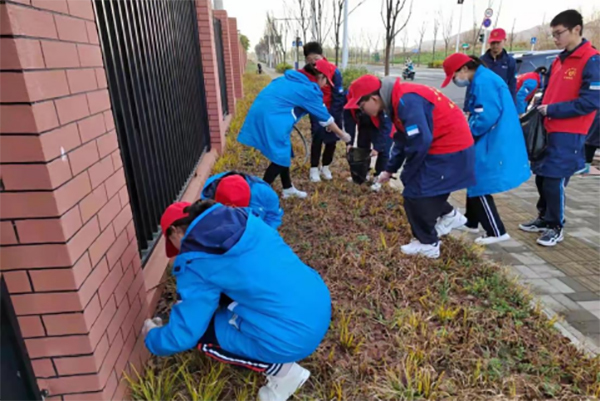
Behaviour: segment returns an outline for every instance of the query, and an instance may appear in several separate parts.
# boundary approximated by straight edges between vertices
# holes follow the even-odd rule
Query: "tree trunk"
[[[389,76],[390,70],[390,54],[391,40],[387,39],[386,40],[385,54],[384,61],[384,76]]]
[[[436,43],[436,39],[434,39],[433,46],[432,63],[435,61]]]

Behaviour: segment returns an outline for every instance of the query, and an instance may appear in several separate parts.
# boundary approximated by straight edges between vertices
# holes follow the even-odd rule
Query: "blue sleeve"
[[[465,92],[465,97],[464,101],[463,110],[465,112],[469,112],[468,105],[469,107],[469,102],[471,95],[471,84],[469,84],[466,89]]]
[[[262,211],[254,211],[259,212],[259,216],[266,224],[275,229],[276,229],[281,225],[284,212],[280,205],[279,197],[272,187],[258,177],[252,177],[259,183],[253,186],[253,192],[252,197],[256,196],[260,201]]]
[[[510,64],[508,70],[508,79],[507,84],[512,97],[514,101],[516,105],[516,87],[517,83],[516,70],[516,63],[515,59],[511,56],[509,56],[510,58]]]
[[[472,98],[473,111],[469,117],[469,125],[473,136],[476,137],[487,134],[499,120],[502,113],[501,96],[496,88],[482,82],[481,84],[473,85]]]
[[[191,272],[181,272],[177,278],[177,290],[183,300],[173,306],[168,323],[164,326],[150,330],[145,340],[146,346],[151,353],[158,356],[167,356],[194,348],[205,332],[218,306],[221,290],[210,283],[205,281],[198,275]]]
[[[405,147],[406,137],[404,133],[398,131],[394,136],[392,145],[390,149],[389,158],[385,170],[386,171],[394,175],[400,168],[404,162],[405,158]]]
[[[207,198],[206,197],[204,194],[204,190],[212,183],[223,176],[229,172],[224,172],[216,175],[214,175],[212,176],[207,179],[200,193],[200,194],[199,198],[203,200]]]
[[[600,109],[600,56],[597,55],[590,58],[586,64],[582,73],[582,84],[579,91],[579,97],[575,100],[551,104],[548,105],[547,111],[547,115],[552,118],[563,119],[586,115]]]
[[[516,100],[517,98],[517,110],[518,114],[522,114],[526,111],[528,104],[526,99],[536,88],[538,84],[536,80],[530,79],[526,79],[523,83],[520,89],[517,93]]]
[[[298,95],[298,106],[304,110],[309,114],[318,120],[319,124],[325,127],[335,121],[330,114],[323,102],[323,93],[315,83],[311,85],[307,85],[307,89],[299,92]]]
[[[351,139],[350,144],[353,144],[355,139],[356,131],[356,122],[354,119],[350,110],[345,110],[343,111],[344,121],[344,131],[350,135]]]
[[[341,73],[337,68],[332,81],[334,85],[332,89],[332,99],[330,108],[330,112],[338,126],[342,126],[342,120],[343,108],[346,102],[346,98],[343,87],[343,81]]]
[[[417,171],[419,165],[423,163],[433,140],[432,123],[433,105],[428,101],[419,95],[412,93],[408,93],[401,98],[399,103],[397,112],[398,117],[402,122],[405,128],[405,133],[399,133],[395,135],[394,148],[396,148],[396,137],[405,136],[404,152],[405,162],[405,170]],[[389,165],[395,168],[401,158],[393,154],[400,151],[398,150],[391,151]],[[395,159],[394,164],[392,164],[392,159]]]
[[[384,152],[388,152],[391,140],[390,135],[392,131],[392,122],[390,118],[385,113],[381,113],[379,117],[378,117],[380,122],[379,129],[374,132],[372,136],[372,141],[373,147],[378,153]]]

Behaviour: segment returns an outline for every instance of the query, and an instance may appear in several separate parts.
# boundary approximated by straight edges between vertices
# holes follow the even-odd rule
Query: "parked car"
[[[517,63],[517,75],[519,75],[534,71],[537,67],[544,66],[549,69],[554,60],[561,51],[562,50],[547,50],[543,51],[538,51],[518,53],[512,54]]]

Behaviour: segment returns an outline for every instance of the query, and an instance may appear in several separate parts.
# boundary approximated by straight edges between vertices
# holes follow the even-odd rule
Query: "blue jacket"
[[[532,163],[531,167],[534,174],[546,177],[557,178],[564,178],[569,177],[584,167],[583,149],[587,135],[554,132],[549,135],[546,149],[542,160]],[[555,119],[568,118],[589,114],[600,109],[600,56],[596,55],[588,60],[582,72],[582,83],[579,93],[579,97],[573,101],[550,104],[547,109],[547,115]],[[571,55],[577,48],[570,52],[565,51],[557,56],[563,59]],[[551,67],[547,76],[551,77]]]
[[[527,98],[538,86],[538,82],[533,79],[526,79],[523,83],[516,96],[516,102],[517,112],[519,115],[525,113],[529,104]],[[543,82],[543,78],[540,73],[540,82]]]
[[[587,136],[585,143],[590,146],[600,147],[600,110],[598,110],[594,119],[594,121]]]
[[[328,330],[331,316],[331,302],[328,289],[318,273],[303,263],[277,233],[257,217],[243,209],[227,207],[217,204],[200,215],[189,227],[183,240],[181,250],[173,265],[173,270],[181,302],[173,306],[168,324],[151,330],[144,341],[147,347],[154,355],[165,356],[195,348],[214,316],[215,333],[220,346],[226,351],[248,358],[268,363],[285,363],[301,360],[314,352]],[[226,308],[219,308],[221,293],[235,301]]]
[[[255,215],[259,217],[272,228],[277,229],[281,224],[284,211],[280,206],[279,197],[272,187],[258,177],[234,172],[224,172],[208,178],[201,192],[200,199],[214,199],[217,187],[221,179],[226,176],[232,174],[238,174],[243,175],[250,187],[251,195],[249,207]]]
[[[401,175],[401,179],[404,186],[403,196],[411,198],[429,197],[446,194],[466,188],[475,183],[475,177],[473,172],[475,157],[473,146],[457,152],[444,154],[429,154],[428,152],[433,139],[433,104],[418,94],[408,93],[401,98],[398,106],[397,115],[405,127],[416,130],[417,134],[408,135],[404,132],[396,131],[394,138],[386,171],[394,174],[404,164]]]
[[[472,91],[468,107],[470,113],[469,124],[472,133],[475,139],[475,153],[476,157],[475,170],[477,184],[468,188],[466,196],[473,197],[504,192],[519,186],[530,177],[529,163],[523,135],[519,119],[514,102],[506,84],[496,74],[481,65],[477,70],[471,83]]]
[[[328,110],[338,127],[342,127],[342,122],[343,108],[346,102],[345,92],[343,88],[343,79],[340,71],[336,68],[332,81],[334,86],[331,90],[331,104]],[[327,144],[336,142],[340,139],[335,134],[326,130],[319,122],[318,118],[312,115],[310,117],[312,135],[314,139],[319,139]]]
[[[326,126],[334,121],[323,103],[323,95],[317,84],[313,83],[303,74],[294,70],[287,70],[283,76],[274,80],[265,88],[261,91],[250,108],[237,140],[242,144],[256,148],[270,161],[287,168],[291,165],[292,148],[290,135],[294,125],[306,113],[316,116],[321,125]]]
[[[503,51],[497,59],[494,59],[489,49],[481,58],[481,60],[485,66],[498,75],[507,85],[514,102],[516,105],[516,86],[517,82],[516,73],[516,60],[503,49]],[[471,94],[471,85],[469,85],[466,91],[464,107],[464,111],[468,111],[468,105]]]

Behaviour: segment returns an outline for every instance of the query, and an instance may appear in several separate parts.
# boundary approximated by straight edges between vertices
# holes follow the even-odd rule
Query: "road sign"
[[[462,46],[463,49],[467,49],[471,46],[467,43],[463,43]]]
[[[292,43],[292,47],[296,47],[296,42],[298,46],[298,47],[302,47],[303,45],[302,41],[297,41],[299,42],[293,41]]]
[[[493,21],[489,18],[485,18],[482,25],[486,28],[490,27],[492,22]]]
[[[489,8],[485,10],[485,17],[487,18],[491,18],[493,15],[493,9]]]
[[[537,39],[536,37],[532,37],[530,41],[530,45],[531,44],[533,45],[537,43]]]

